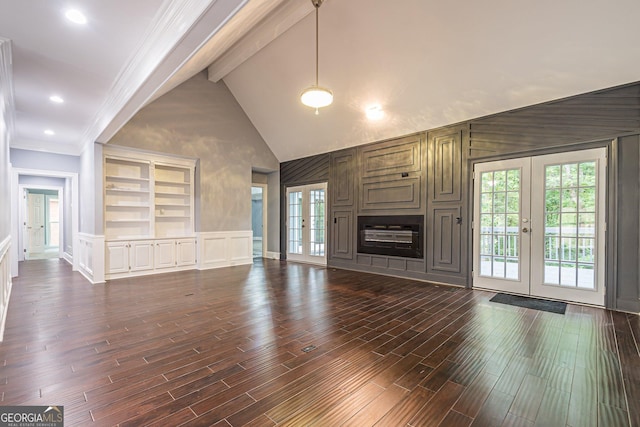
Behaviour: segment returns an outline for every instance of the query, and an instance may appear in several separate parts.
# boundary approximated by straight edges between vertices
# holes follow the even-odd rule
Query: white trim
[[[253,264],[252,251],[252,231],[206,232],[197,233],[198,260],[197,267],[199,270],[249,264]]]
[[[77,245],[74,245],[74,260],[78,259],[78,271],[88,280],[93,284],[101,283],[105,283],[104,267],[105,251],[104,253],[105,241],[104,235],[93,235],[79,232],[77,235]]]
[[[264,258],[272,259],[275,260],[279,260],[281,255],[280,252],[277,252],[267,251],[265,254]]]
[[[108,158],[139,162],[149,164],[156,163],[165,164],[171,166],[180,166],[194,168],[198,159],[194,157],[170,154],[154,151],[108,144],[103,147],[103,159]]]
[[[268,184],[258,183],[252,183],[250,187],[257,187],[262,189],[262,213],[263,211],[262,220],[262,250],[261,250],[263,259],[266,256],[268,245]],[[253,213],[253,206],[252,211]],[[253,256],[253,249],[252,254]]]
[[[298,186],[287,187],[285,192],[286,220],[285,218],[286,236],[286,248],[284,248],[286,252],[287,260],[325,266],[327,265],[328,237],[328,215],[327,202],[328,186],[327,182],[322,182],[318,183]],[[314,190],[324,190],[325,198],[324,214],[325,218],[324,231],[324,256],[318,256],[309,254],[310,242],[310,227],[305,227],[305,219],[307,220],[307,224],[311,224],[310,201],[310,192]],[[301,216],[302,220],[301,243],[301,247],[302,253],[293,253],[289,252],[289,242],[293,240],[289,236],[291,231],[290,226],[290,208],[289,201],[291,192],[302,192]]]
[[[11,194],[11,232],[12,240],[18,242],[21,234],[19,230],[20,226],[20,202],[19,179],[20,175],[38,176],[45,177],[62,178],[71,180],[71,220],[73,261],[73,270],[79,269],[77,256],[75,256],[78,239],[79,227],[79,188],[78,173],[35,169],[15,168],[11,168],[12,175]],[[18,264],[20,257],[20,250],[19,245],[14,245],[15,249],[11,264],[12,277],[18,276]]]
[[[0,244],[0,342],[2,341],[5,328],[8,309],[12,286],[11,267],[11,254],[10,250],[11,244],[11,237],[9,234]]]
[[[73,256],[67,252],[63,252],[62,258],[69,264],[73,267]]]
[[[33,189],[36,190],[46,190],[57,191],[59,200],[59,216],[60,220],[59,233],[59,245],[58,258],[63,258],[64,252],[64,232],[66,219],[64,215],[64,187],[40,185],[23,184],[19,184],[19,194],[24,194],[25,190]],[[23,261],[25,258],[25,233],[24,226],[19,227],[19,246],[18,251],[19,261]],[[19,223],[23,225],[26,221],[26,213],[28,210],[28,202],[26,198],[23,198],[19,208],[20,210]]]

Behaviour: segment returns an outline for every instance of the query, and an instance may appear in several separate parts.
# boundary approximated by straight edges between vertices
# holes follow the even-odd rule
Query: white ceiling
[[[16,117],[12,147],[78,154],[89,141],[105,142],[143,105],[208,66],[211,80],[223,79],[275,155],[283,161],[436,127],[500,111],[640,80],[640,25],[640,3],[636,0],[486,0],[482,2],[448,2],[441,0],[327,0],[320,9],[320,84],[334,91],[334,104],[321,110],[318,116],[298,102],[300,91],[314,82],[314,23],[310,0],[97,0],[77,2],[90,21],[84,28],[72,25],[63,18],[64,9],[72,4],[66,0],[0,0],[0,37],[12,39]],[[387,115],[380,121],[368,121],[363,110],[371,104],[380,104]],[[63,105],[54,105],[47,100],[54,92],[66,98]],[[54,137],[42,134],[45,128],[56,130]]]

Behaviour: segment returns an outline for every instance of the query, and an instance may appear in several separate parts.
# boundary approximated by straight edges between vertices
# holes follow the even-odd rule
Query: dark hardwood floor
[[[113,281],[106,285],[91,285],[61,260],[22,262],[19,277],[14,281],[4,339],[0,346],[0,405],[64,405],[66,425],[185,426],[371,426],[640,426],[640,319],[636,316],[570,304],[566,316],[491,303],[493,293],[438,286],[407,280],[268,260],[249,266],[176,273]]]

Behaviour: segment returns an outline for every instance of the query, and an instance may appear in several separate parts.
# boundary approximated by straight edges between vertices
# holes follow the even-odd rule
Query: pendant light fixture
[[[316,80],[314,85],[304,90],[300,96],[301,102],[305,105],[316,109],[315,114],[318,115],[318,109],[330,105],[333,101],[333,95],[331,91],[318,85],[318,11],[320,6],[324,0],[311,0],[311,1],[315,8],[316,22],[316,75],[315,73]]]

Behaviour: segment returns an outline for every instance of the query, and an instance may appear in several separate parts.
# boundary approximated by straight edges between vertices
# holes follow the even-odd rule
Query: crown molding
[[[79,150],[95,141],[106,142],[121,128],[186,61],[193,53],[203,45],[203,40],[207,40],[221,28],[249,0],[174,0],[165,1],[146,32],[140,44],[114,81],[107,97],[84,133]]]
[[[15,106],[12,67],[12,55],[11,40],[0,37],[0,114],[4,119],[6,128],[7,142],[7,146],[11,145],[13,139],[15,127]]]

